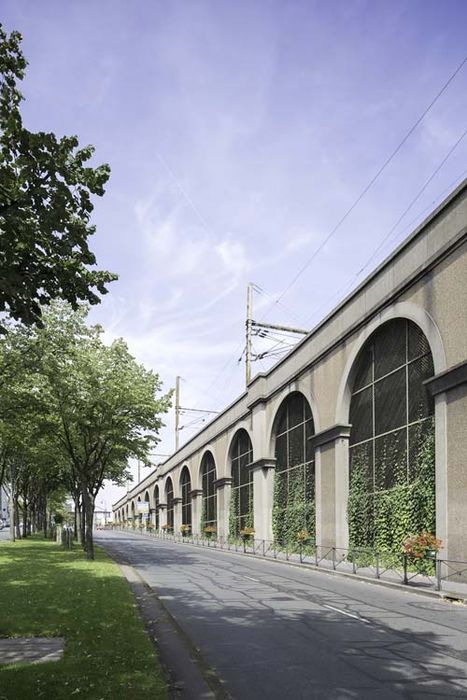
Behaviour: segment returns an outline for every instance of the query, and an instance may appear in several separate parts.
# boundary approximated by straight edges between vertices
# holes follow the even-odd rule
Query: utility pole
[[[267,331],[272,330],[284,333],[289,333],[299,335],[307,335],[309,331],[304,329],[257,321],[253,319],[253,290],[255,285],[249,282],[247,290],[246,336],[245,358],[246,366],[246,388],[251,381],[251,377],[252,371],[251,367],[253,361],[265,356],[267,352],[260,355],[253,356],[252,347],[252,339],[253,333],[260,329]]]
[[[247,289],[247,299],[246,322],[246,348],[245,352],[246,364],[246,386],[248,386],[251,380],[251,365],[252,343],[252,326],[253,322],[252,317],[252,301],[253,287],[252,283],[249,283]]]
[[[179,425],[180,417],[180,381],[181,377],[177,375],[176,379],[175,398],[175,451],[179,450],[179,435],[180,429]]]

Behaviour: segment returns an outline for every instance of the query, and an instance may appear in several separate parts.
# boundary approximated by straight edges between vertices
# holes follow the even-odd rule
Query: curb
[[[222,680],[208,663],[159,597],[155,588],[148,584],[140,572],[129,563],[118,553],[100,541],[99,544],[120,568],[138,605],[139,610],[147,631],[158,652],[159,659],[168,683],[168,697],[172,700],[232,700]]]

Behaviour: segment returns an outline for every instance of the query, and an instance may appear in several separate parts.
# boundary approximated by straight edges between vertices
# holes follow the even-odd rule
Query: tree
[[[106,478],[120,484],[128,477],[127,466],[131,456],[148,463],[151,449],[158,441],[158,432],[162,424],[161,415],[170,408],[171,392],[158,398],[161,383],[157,374],[136,362],[122,339],[115,340],[109,347],[102,340],[102,329],[98,326],[89,328],[85,323],[85,309],[73,312],[64,304],[53,304],[44,314],[44,327],[36,332],[42,375],[45,379],[41,392],[56,423],[54,434],[69,462],[73,481],[81,492],[85,516],[85,547],[88,558],[94,557],[92,535],[95,498]]]
[[[16,84],[24,78],[27,63],[20,48],[21,36],[16,30],[8,36],[0,23],[0,311],[26,324],[41,323],[41,308],[57,297],[66,299],[75,310],[81,300],[96,305],[100,300],[99,294],[107,293],[106,284],[118,277],[110,272],[92,269],[97,260],[88,245],[88,238],[96,231],[90,220],[93,209],[91,195],[102,196],[110,173],[109,165],[90,167],[88,163],[94,152],[93,146],[80,147],[76,136],[57,138],[53,133],[31,132],[23,126],[20,110],[20,105],[23,98]]]
[[[148,462],[151,449],[158,440],[158,432],[162,424],[161,415],[170,407],[171,393],[158,397],[161,385],[158,375],[138,364],[129,352],[123,340],[119,339],[107,346],[102,339],[102,328],[86,326],[87,309],[83,307],[74,312],[66,303],[54,302],[42,314],[42,328],[10,325],[9,331],[0,344],[0,394],[0,448],[5,448],[10,464],[14,466],[21,497],[19,504],[25,513],[29,504],[34,505],[44,486],[52,493],[61,485],[65,485],[77,503],[82,500],[85,516],[84,545],[88,559],[94,557],[92,532],[95,499],[106,478],[122,484],[128,477],[128,460],[132,457]]]

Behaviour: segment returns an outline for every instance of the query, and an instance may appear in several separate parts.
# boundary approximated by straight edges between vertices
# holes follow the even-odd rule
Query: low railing
[[[210,537],[199,535],[159,532],[142,528],[123,528],[113,526],[113,530],[155,538],[176,543],[213,548],[256,556],[280,560],[373,578],[425,588],[433,588],[438,591],[451,589],[464,594],[467,600],[467,561],[428,558],[413,559],[402,553],[380,552],[367,548],[340,548],[332,546],[318,545],[311,541],[305,542],[279,543],[274,541],[248,537],[242,538]]]

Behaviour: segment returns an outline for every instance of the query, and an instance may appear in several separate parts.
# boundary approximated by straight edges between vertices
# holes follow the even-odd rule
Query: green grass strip
[[[65,638],[65,653],[62,661],[33,665],[18,665],[0,666],[0,700],[21,700],[82,698],[101,699],[130,698],[134,700],[151,697],[155,700],[167,698],[166,684],[152,643],[145,630],[133,597],[119,569],[100,548],[96,548],[96,561],[85,561],[81,549],[66,551],[54,543],[37,539],[30,539],[14,543],[0,543],[0,637],[39,636],[59,636]]]

